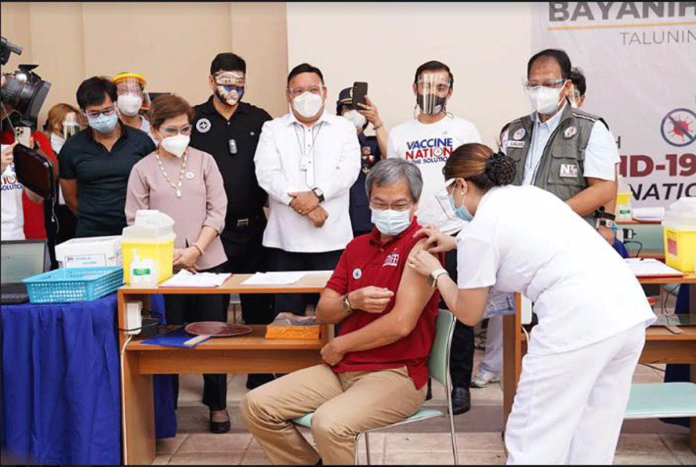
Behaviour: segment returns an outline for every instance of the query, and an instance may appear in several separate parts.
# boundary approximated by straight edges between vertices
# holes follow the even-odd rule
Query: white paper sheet
[[[665,216],[665,207],[649,207],[647,208],[633,208],[632,213],[633,219],[640,221],[640,220],[647,221],[662,221]]]
[[[218,287],[230,277],[230,273],[198,273],[194,274],[186,270],[181,270],[175,275],[160,285],[160,287]]]
[[[624,260],[633,273],[638,277],[646,277],[683,276],[684,273],[668,266],[662,262],[652,258],[628,258]]]
[[[245,285],[288,285],[293,284],[300,280],[309,271],[290,271],[288,272],[276,272],[256,273],[241,284]]]

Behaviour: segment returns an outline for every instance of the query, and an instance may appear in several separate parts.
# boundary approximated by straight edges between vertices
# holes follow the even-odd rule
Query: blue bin
[[[59,269],[27,278],[23,280],[31,303],[44,303],[67,302],[90,301],[116,291],[123,283],[123,268],[119,266],[105,266],[104,267],[74,268]]]

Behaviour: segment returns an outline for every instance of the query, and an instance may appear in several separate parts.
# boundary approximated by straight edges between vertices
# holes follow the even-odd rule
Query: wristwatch
[[[323,202],[325,198],[324,197],[323,191],[319,188],[318,187],[314,187],[311,191],[316,195],[319,200],[319,202]]]
[[[436,288],[437,284],[437,281],[440,276],[444,274],[449,275],[448,271],[444,268],[440,268],[430,273],[428,277],[428,283],[432,288]]]
[[[351,306],[348,298],[348,294],[346,294],[343,299],[343,303],[344,311],[350,314],[353,310]]]
[[[604,226],[610,229],[612,229],[615,227],[615,223],[613,220],[607,219],[603,219],[599,220],[599,226]]]

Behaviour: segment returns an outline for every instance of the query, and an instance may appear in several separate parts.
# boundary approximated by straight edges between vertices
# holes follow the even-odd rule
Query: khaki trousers
[[[297,371],[263,385],[246,394],[240,403],[242,419],[273,464],[313,465],[321,459],[324,464],[354,464],[355,438],[363,431],[385,426],[400,421],[416,412],[425,400],[427,385],[417,390],[405,367],[388,370],[334,373],[328,365],[323,364]],[[313,448],[290,420],[303,416],[313,411],[311,430],[317,449]]]

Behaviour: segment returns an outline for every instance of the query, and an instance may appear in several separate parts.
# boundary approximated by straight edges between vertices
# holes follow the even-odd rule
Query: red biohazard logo
[[[664,139],[668,144],[679,147],[686,146],[696,141],[696,113],[688,109],[683,108],[677,109],[670,112],[663,118],[661,126],[661,132]]]

